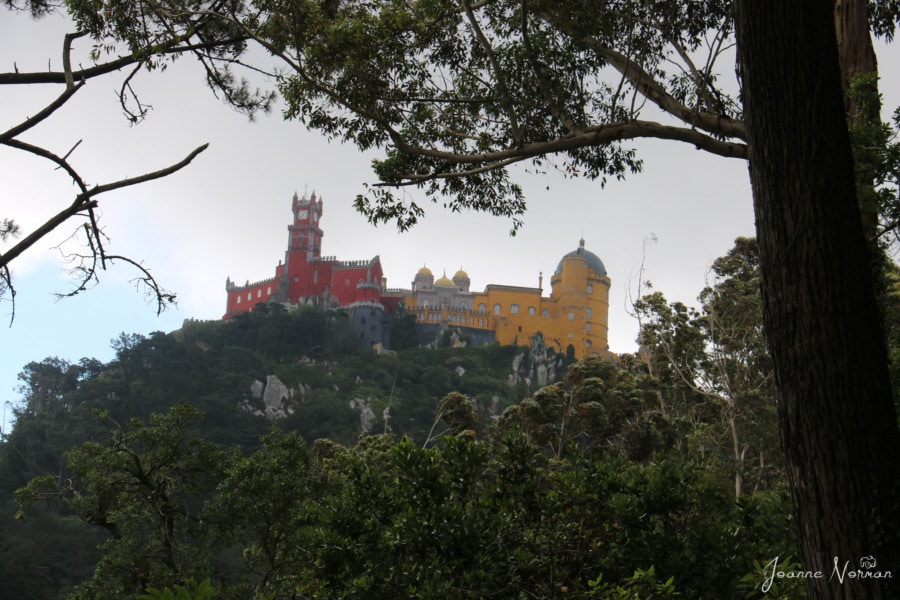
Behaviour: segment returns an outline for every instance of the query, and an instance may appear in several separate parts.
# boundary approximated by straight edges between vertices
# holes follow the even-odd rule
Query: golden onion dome
[[[434,282],[434,286],[445,286],[452,287],[455,285],[452,280],[447,277],[445,273],[442,277]]]
[[[417,275],[424,275],[431,276],[433,275],[432,271],[425,266],[424,266],[417,271]]]
[[[468,275],[464,270],[460,269],[454,275],[454,279],[464,278],[467,279],[470,277]]]

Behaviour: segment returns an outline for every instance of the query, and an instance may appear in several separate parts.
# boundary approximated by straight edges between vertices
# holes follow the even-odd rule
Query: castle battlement
[[[375,258],[368,260],[339,261],[332,268],[339,269],[350,269],[370,266],[379,261],[377,255]]]

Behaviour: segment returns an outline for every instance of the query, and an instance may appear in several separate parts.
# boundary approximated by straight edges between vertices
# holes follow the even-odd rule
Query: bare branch
[[[41,156],[50,157],[67,171],[83,190],[69,206],[52,217],[6,252],[0,256],[0,268],[5,266],[65,221],[83,211],[92,209],[98,205],[95,197],[103,193],[164,177],[177,171],[189,164],[196,156],[207,148],[209,144],[204,144],[193,151],[183,160],[173,165],[157,171],[132,178],[128,178],[109,184],[98,185],[88,190],[80,177],[65,160],[59,158],[45,150],[13,140],[8,140],[5,145],[26,149],[21,146],[28,146],[28,150]]]
[[[0,133],[0,144],[4,143],[6,140],[15,138],[22,133],[32,128],[47,118],[63,105],[84,85],[85,81],[81,81],[73,86],[67,87],[63,93],[38,113],[3,133]]]
[[[98,185],[83,193],[77,197],[86,200],[100,194],[114,190],[165,177],[187,166],[195,157],[208,148],[209,144],[204,144],[194,150],[182,160],[168,167],[156,171],[132,178],[126,178],[113,183]]]
[[[75,82],[71,67],[71,45],[74,40],[86,35],[87,31],[80,31],[82,32],[69,33],[65,34],[64,39],[62,58],[66,88],[71,89],[75,87]]]
[[[187,44],[181,45],[189,36],[180,37],[158,47],[147,47],[110,61],[95,66],[77,70],[70,72],[74,81],[83,81],[104,75],[138,63],[143,63],[149,55],[163,56],[170,55],[179,55],[189,52],[213,49],[223,45],[235,44],[248,40],[245,36],[232,37],[225,40],[219,40],[194,44]],[[47,84],[66,84],[66,71],[55,71],[49,70],[45,72],[12,72],[0,73],[0,85]]]

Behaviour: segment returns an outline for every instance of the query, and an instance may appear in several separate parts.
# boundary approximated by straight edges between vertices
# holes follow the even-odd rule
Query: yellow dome
[[[424,266],[417,271],[417,275],[424,275],[431,276],[433,275],[430,269],[429,269],[425,266]]]
[[[442,277],[434,282],[434,286],[444,286],[453,287],[455,284],[444,274]]]
[[[469,278],[468,274],[463,270],[461,269],[455,273],[454,278],[454,279],[461,278]]]

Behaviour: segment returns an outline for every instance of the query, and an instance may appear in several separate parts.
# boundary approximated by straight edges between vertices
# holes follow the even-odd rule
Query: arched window
[[[588,283],[586,289],[587,293],[589,294],[593,293],[593,285],[590,283]]]
[[[535,307],[532,306],[528,308],[528,315],[530,316],[534,316],[536,312],[536,311]]]
[[[586,317],[589,319],[593,318],[592,317],[592,309],[588,308],[586,310]]]
[[[237,302],[235,303],[240,304],[242,300],[242,299],[240,295],[237,298]]]
[[[546,308],[542,310],[542,317],[548,317],[550,316],[550,312],[548,308],[547,310]]]
[[[479,313],[484,314],[486,311],[486,304],[484,303],[479,303],[478,308]]]
[[[494,305],[494,314],[498,314],[498,316],[501,312],[501,306],[499,303]]]
[[[569,312],[568,315],[568,320],[572,321],[573,319],[574,321],[574,314],[573,312]]]

